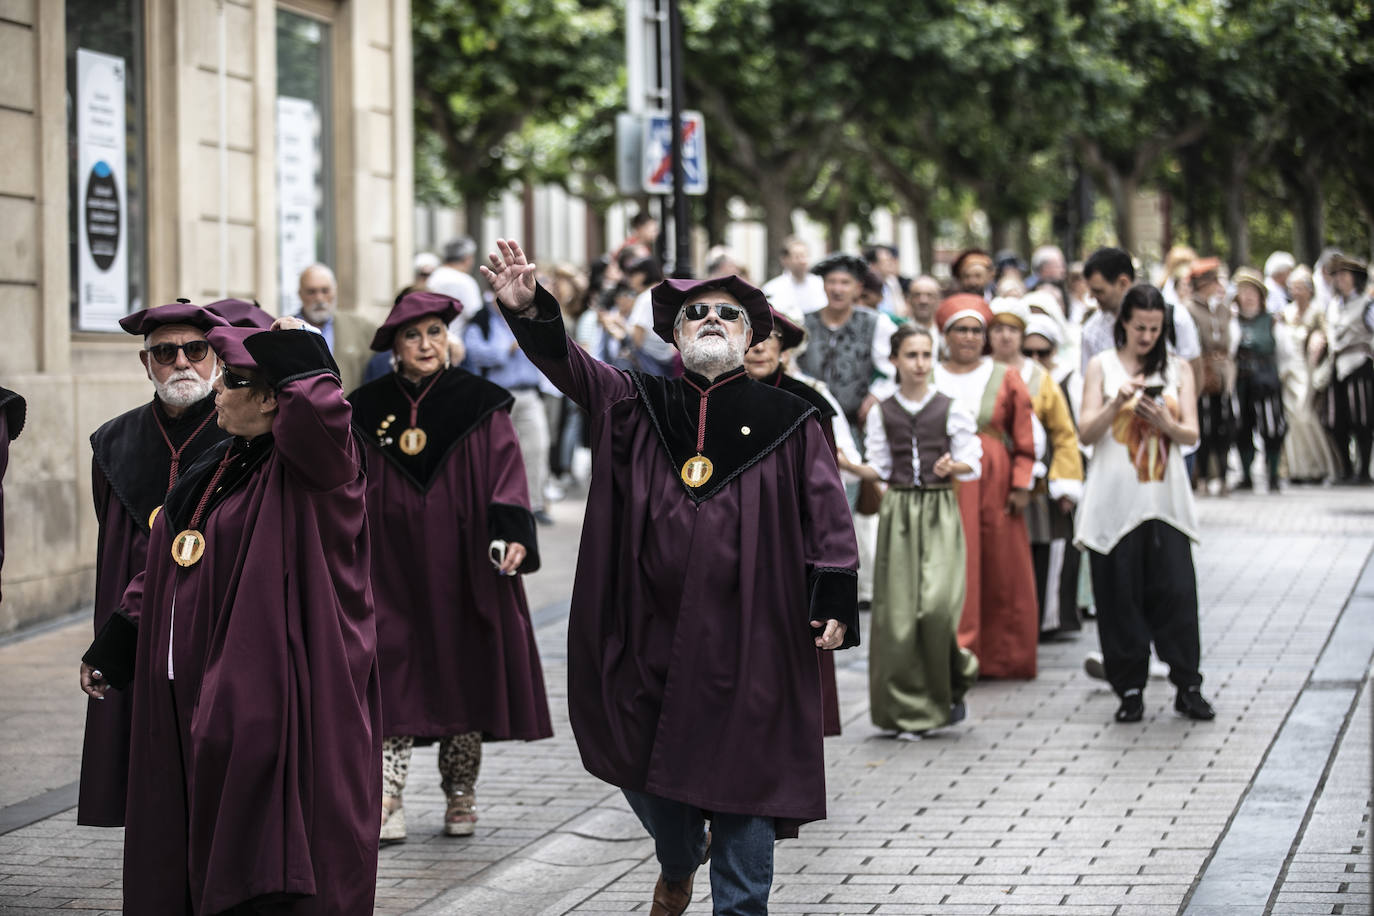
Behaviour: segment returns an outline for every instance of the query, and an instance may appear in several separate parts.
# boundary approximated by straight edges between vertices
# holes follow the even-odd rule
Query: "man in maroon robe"
[[[114,614],[128,585],[146,566],[148,531],[169,490],[206,450],[224,440],[227,434],[217,425],[211,381],[216,361],[205,336],[209,329],[227,324],[219,314],[181,300],[172,304],[145,309],[120,320],[125,331],[145,341],[139,357],[155,391],[153,400],[106,422],[92,434],[92,491],[98,527],[93,631],[98,634]],[[124,826],[132,699],[121,690],[100,701],[88,700],[77,818],[81,825],[112,827]]]
[[[325,342],[295,318],[280,318],[272,331],[217,327],[208,336],[222,362],[215,386],[219,422],[234,438],[207,451],[171,490],[150,534],[147,569],[132,582],[120,606],[83,660],[82,687],[93,696],[131,681],[134,708],[123,888],[128,916],[223,913],[372,914],[375,890],[380,796],[380,708],[361,447],[350,431],[350,411]]]
[[[24,425],[26,413],[26,400],[14,391],[0,387],[0,566],[3,565],[4,551],[3,479],[8,465],[9,443],[18,437]]]
[[[771,331],[771,315],[764,295],[737,277],[665,282],[654,290],[655,332],[681,349],[686,374],[673,380],[617,370],[594,360],[567,340],[557,301],[539,286],[519,246],[502,240],[485,272],[523,349],[553,383],[588,413],[594,464],[569,622],[569,698],[571,721],[584,764],[591,773],[621,788],[655,842],[662,873],[654,894],[653,914],[680,914],[690,900],[692,877],[707,848],[703,815],[712,816],[712,889],[718,911],[766,913],[775,837],[795,836],[799,824],[825,817],[821,679],[817,650],[857,645],[856,543],[834,456],[809,403],[745,374],[742,354]]]

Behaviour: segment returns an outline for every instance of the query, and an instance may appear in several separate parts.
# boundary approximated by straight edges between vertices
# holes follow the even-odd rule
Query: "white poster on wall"
[[[119,331],[118,321],[128,313],[128,206],[126,174],[126,66],[123,58],[77,48],[76,71],[76,108],[77,144],[78,328],[82,330]]]
[[[276,134],[279,264],[279,283],[282,315],[293,315],[299,311],[298,281],[300,273],[316,260],[316,183],[319,158],[316,139],[319,131],[319,114],[313,101],[291,97],[278,97]]]

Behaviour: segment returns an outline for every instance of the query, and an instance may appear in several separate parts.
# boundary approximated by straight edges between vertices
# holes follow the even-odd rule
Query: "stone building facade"
[[[140,342],[117,330],[118,315],[184,297],[202,303],[229,296],[257,300],[272,313],[292,312],[295,273],[315,259],[333,265],[339,281],[339,306],[380,318],[413,270],[412,86],[409,0],[0,0],[0,231],[0,383],[28,398],[28,425],[13,446],[5,484],[5,548],[0,633],[78,611],[92,601],[96,530],[91,501],[89,435],[100,423],[150,398],[152,389],[137,359]]]

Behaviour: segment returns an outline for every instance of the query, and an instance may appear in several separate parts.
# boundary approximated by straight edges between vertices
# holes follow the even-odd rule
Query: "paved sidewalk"
[[[771,912],[830,914],[1137,914],[1364,913],[1370,911],[1370,661],[1374,646],[1374,493],[1332,489],[1202,501],[1204,543],[1196,552],[1201,594],[1205,689],[1219,710],[1216,723],[1195,723],[1173,716],[1171,687],[1151,681],[1144,724],[1113,725],[1113,695],[1081,672],[1082,656],[1096,644],[1091,628],[1078,642],[1043,645],[1037,681],[981,683],[970,697],[971,722],[915,744],[883,739],[867,721],[866,666],[863,650],[838,655],[845,735],[827,742],[830,819],[779,845]],[[558,735],[545,743],[487,745],[478,794],[481,818],[476,838],[454,840],[437,836],[443,811],[432,747],[418,752],[406,801],[411,840],[383,850],[378,881],[378,913],[479,914],[644,913],[657,870],[650,845],[616,791],[584,774],[567,725],[563,613],[576,543],[577,503],[557,505],[558,526],[543,531],[547,569],[529,580]],[[74,662],[90,635],[83,621],[0,648],[0,912],[118,912],[122,831],[78,828],[71,809],[15,825],[59,806],[78,769],[83,700],[75,688]],[[703,872],[691,912],[709,912],[709,884]]]

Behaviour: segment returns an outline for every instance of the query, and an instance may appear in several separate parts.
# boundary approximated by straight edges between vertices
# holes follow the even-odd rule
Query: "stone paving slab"
[[[867,670],[862,651],[837,655],[845,735],[826,743],[831,818],[778,845],[772,913],[967,914],[1109,913],[1119,916],[1176,914],[1204,870],[1315,668],[1353,589],[1373,601],[1374,494],[1347,490],[1295,490],[1276,498],[1251,496],[1201,502],[1204,542],[1197,550],[1206,689],[1220,712],[1215,723],[1193,723],[1173,716],[1168,684],[1151,681],[1145,722],[1134,729],[1113,725],[1114,696],[1081,672],[1082,654],[1096,646],[1091,626],[1078,641],[1043,645],[1040,677],[1034,682],[984,682],[971,694],[969,723],[911,744],[883,738],[867,723]],[[476,837],[441,837],[442,804],[433,748],[418,749],[406,798],[410,840],[382,851],[376,912],[504,914],[645,913],[656,872],[651,846],[617,792],[583,772],[566,721],[565,630],[555,613],[538,632],[557,737],[547,742],[487,745],[478,795],[481,816]],[[1342,659],[1340,687],[1360,694],[1270,903],[1274,913],[1369,911],[1370,697],[1364,682],[1349,682],[1350,659]],[[78,765],[82,698],[65,696],[89,632],[78,625],[0,648],[0,772],[0,809],[70,783]],[[122,831],[79,828],[68,811],[0,836],[0,912],[118,912]],[[531,606],[540,609],[566,599],[566,579],[575,555],[577,506],[555,506],[560,525],[542,532],[552,575],[530,577]],[[46,743],[4,769],[4,751],[40,725]],[[701,874],[690,913],[709,912],[709,882]]]

